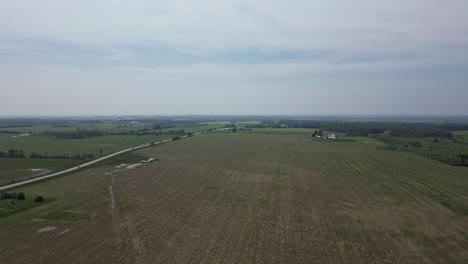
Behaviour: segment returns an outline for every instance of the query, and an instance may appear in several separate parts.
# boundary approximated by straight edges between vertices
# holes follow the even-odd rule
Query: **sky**
[[[468,115],[468,0],[441,0],[310,0],[286,1],[266,0],[246,1],[202,0],[198,1],[120,0],[1,0],[0,5],[0,116],[77,115],[185,115],[189,114],[230,115],[429,115],[433,114]]]

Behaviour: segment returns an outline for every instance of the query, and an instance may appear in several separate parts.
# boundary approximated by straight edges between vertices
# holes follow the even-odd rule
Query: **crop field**
[[[188,125],[179,125],[167,128],[161,129],[152,129],[152,125],[149,123],[134,123],[136,124],[126,123],[106,122],[104,123],[93,123],[85,124],[87,123],[73,124],[65,127],[51,125],[47,126],[42,125],[34,126],[18,127],[4,128],[3,130],[13,131],[18,133],[39,134],[46,131],[49,132],[73,132],[79,130],[96,130],[104,132],[111,133],[127,132],[132,130],[136,131],[142,129],[149,129],[149,131],[164,131],[179,130],[183,129],[187,132],[193,132],[221,127],[231,122],[212,122]],[[246,124],[255,124],[255,122],[243,122]]]
[[[114,122],[94,123],[90,122],[88,123],[73,123],[66,126],[43,125],[39,125],[19,127],[13,127],[5,128],[5,130],[13,131],[21,133],[25,133],[36,134],[41,133],[45,131],[52,132],[63,132],[76,131],[77,129],[84,130],[94,130],[94,129],[107,132],[119,132],[131,130],[136,130],[146,128],[148,127],[148,124],[140,123],[131,124],[130,122],[121,124]]]
[[[0,158],[0,186],[3,185],[28,179],[37,176],[49,173],[54,171],[58,171],[66,169],[77,165],[83,161],[78,160],[60,159],[20,159]]]
[[[147,157],[159,158],[159,162],[145,164],[139,167],[119,167],[109,164],[12,191],[25,193],[27,197],[42,195],[50,201],[21,212],[0,218],[0,263],[359,263],[468,263],[468,168],[450,166],[412,153],[378,150],[383,143],[369,138],[350,138],[346,141],[310,141],[310,133],[302,130],[257,130],[206,134],[140,150],[134,153]]]
[[[468,131],[454,131],[451,133],[457,136],[464,136],[468,137]]]
[[[42,154],[47,152],[50,155],[60,155],[64,154],[69,155],[88,153],[98,154],[101,149],[104,155],[129,147],[138,145],[149,142],[159,141],[172,138],[172,135],[148,136],[122,135],[110,135],[99,137],[76,139],[57,139],[44,136],[36,136],[14,137],[13,136],[0,136],[0,151],[6,151],[9,149],[22,149],[27,158],[33,152]],[[10,158],[0,158],[0,186],[14,181],[18,181],[28,179],[32,177],[68,168],[83,162],[83,160],[69,159],[52,159]]]
[[[126,147],[135,146],[140,144],[172,138],[170,135],[152,136],[119,135],[106,135],[107,136],[77,139],[60,139],[50,138],[46,136],[29,136],[12,138],[12,136],[0,136],[0,150],[6,151],[11,148],[14,149],[22,149],[27,156],[33,152],[55,154],[60,155],[65,154],[97,153],[101,148],[104,154],[111,153],[122,149]]]
[[[461,136],[457,136],[456,140],[443,138],[411,138],[401,137],[397,138],[389,137],[381,137],[382,141],[390,144],[383,147],[382,149],[402,151],[412,152],[418,154],[450,164],[456,164],[460,163],[460,159],[458,155],[468,153],[468,137],[464,138]]]

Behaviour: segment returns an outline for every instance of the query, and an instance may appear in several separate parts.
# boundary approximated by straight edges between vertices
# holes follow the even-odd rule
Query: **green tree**
[[[19,192],[17,198],[17,200],[25,200],[25,198],[26,198],[24,193],[23,192]]]
[[[41,203],[45,201],[44,197],[39,195],[40,196],[36,196],[34,200],[34,202],[36,202]]]
[[[465,164],[465,161],[468,157],[468,155],[466,154],[458,154],[460,155],[456,155],[461,159],[461,163],[459,164]]]

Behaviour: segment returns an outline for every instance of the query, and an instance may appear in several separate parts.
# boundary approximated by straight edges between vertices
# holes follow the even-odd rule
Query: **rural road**
[[[172,139],[169,139],[158,142],[154,142],[153,144],[147,143],[133,147],[122,150],[94,160],[88,162],[65,170],[50,174],[31,179],[3,186],[0,186],[0,191],[9,189],[22,186],[28,184],[32,183],[57,176],[65,174],[94,164],[121,154],[131,151],[147,147],[161,144],[166,143],[172,141]],[[197,132],[192,135],[197,135],[201,134],[201,132]],[[187,138],[186,134],[185,136],[181,136],[181,138]]]

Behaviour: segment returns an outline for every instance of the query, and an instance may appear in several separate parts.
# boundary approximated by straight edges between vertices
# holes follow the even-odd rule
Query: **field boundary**
[[[69,173],[84,168],[102,161],[116,156],[125,153],[135,150],[158,145],[173,141],[173,139],[169,139],[165,140],[155,142],[146,143],[133,147],[118,151],[103,157],[90,161],[86,163],[75,166],[71,168],[50,174],[31,179],[11,184],[0,186],[0,191],[3,191],[29,184],[34,183],[55,177],[61,175]],[[192,133],[194,136],[203,133],[201,132]],[[180,139],[186,138],[189,136],[185,135],[180,137]]]

